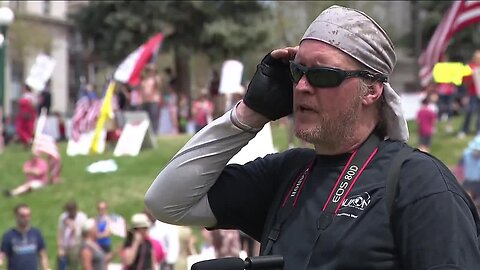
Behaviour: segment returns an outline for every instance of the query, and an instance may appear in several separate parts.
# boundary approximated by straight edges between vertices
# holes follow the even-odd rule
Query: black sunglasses
[[[382,74],[373,74],[367,71],[345,71],[340,69],[328,67],[312,67],[310,68],[299,64],[292,61],[290,61],[290,70],[291,78],[294,83],[298,83],[305,74],[310,85],[314,87],[327,88],[340,86],[344,80],[348,78],[355,77],[359,77],[364,78],[375,81],[383,82],[387,82],[387,77]]]

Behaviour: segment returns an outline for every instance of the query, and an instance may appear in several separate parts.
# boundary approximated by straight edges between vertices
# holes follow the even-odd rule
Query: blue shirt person
[[[13,209],[16,217],[17,226],[8,230],[3,234],[0,252],[0,266],[3,265],[4,258],[6,258],[8,262],[8,270],[38,270],[40,265],[43,270],[49,269],[45,241],[39,229],[30,226],[31,214],[30,208],[25,204],[20,204]]]
[[[108,260],[111,256],[111,227],[110,229],[111,217],[108,211],[108,206],[106,201],[99,201],[97,205],[98,215],[96,219],[97,231],[98,235],[97,236],[97,243],[108,256]]]
[[[464,180],[463,186],[466,190],[471,192],[473,191],[476,195],[480,195],[480,135],[477,135],[470,143],[463,153],[462,160],[464,173],[464,177],[465,181]]]

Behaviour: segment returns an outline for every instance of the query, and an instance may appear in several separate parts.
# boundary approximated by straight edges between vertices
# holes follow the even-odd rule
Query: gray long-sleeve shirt
[[[193,136],[187,143],[172,159],[156,178],[145,195],[145,205],[157,219],[168,223],[180,225],[215,226],[217,222],[208,202],[207,191],[211,188],[230,159],[244,147],[249,141],[255,137],[255,133],[246,132],[234,125],[231,119],[233,110],[230,110]]]

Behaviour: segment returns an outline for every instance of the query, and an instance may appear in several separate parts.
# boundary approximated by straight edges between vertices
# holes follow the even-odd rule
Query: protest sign
[[[45,87],[53,72],[55,65],[55,60],[48,56],[44,54],[39,54],[36,58],[34,63],[30,70],[29,74],[25,82],[26,86],[27,85],[35,91],[42,91]]]
[[[145,119],[139,122],[127,122],[124,127],[116,146],[114,152],[114,156],[124,156],[122,155],[138,156],[140,151],[146,134],[149,126],[149,121]]]
[[[243,72],[243,65],[240,61],[234,60],[227,60],[223,63],[219,88],[219,92],[222,94],[231,94],[236,92],[241,84],[242,80]]]

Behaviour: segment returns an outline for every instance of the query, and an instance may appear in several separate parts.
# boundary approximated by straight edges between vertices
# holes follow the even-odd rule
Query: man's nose
[[[294,85],[294,87],[295,91],[306,92],[307,92],[313,93],[313,88],[308,81],[306,75],[304,74],[300,79],[296,85]]]

